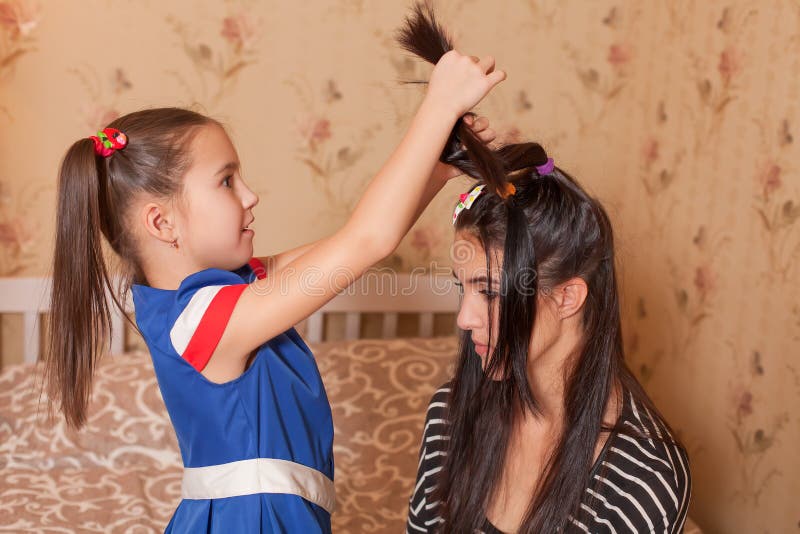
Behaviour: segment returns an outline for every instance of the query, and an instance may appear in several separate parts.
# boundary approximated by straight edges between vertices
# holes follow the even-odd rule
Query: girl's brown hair
[[[111,302],[120,310],[132,283],[145,280],[136,240],[132,229],[132,202],[143,193],[166,201],[182,191],[182,176],[190,165],[189,144],[199,127],[214,123],[213,119],[192,111],[178,108],[160,108],[134,112],[117,119],[107,126],[121,130],[128,138],[128,146],[105,158],[95,154],[93,141],[88,137],[76,141],[68,150],[60,166],[58,189],[55,246],[53,265],[50,326],[45,343],[45,369],[44,386],[51,400],[50,407],[60,409],[70,427],[79,429],[86,421],[94,371],[111,338]],[[111,266],[103,245],[103,236],[118,260],[116,269]]]

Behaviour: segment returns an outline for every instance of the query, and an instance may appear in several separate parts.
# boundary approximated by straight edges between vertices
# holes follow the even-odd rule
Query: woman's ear
[[[564,319],[571,317],[581,310],[588,293],[588,287],[585,281],[581,278],[575,277],[556,287],[552,293],[552,297],[556,299],[559,318]]]

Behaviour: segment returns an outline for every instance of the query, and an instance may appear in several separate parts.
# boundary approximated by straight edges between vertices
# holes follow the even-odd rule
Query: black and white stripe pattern
[[[671,437],[663,422],[627,394],[619,421],[635,436],[643,434],[652,438],[617,434],[608,439],[592,470],[577,517],[571,517],[566,532],[605,533],[615,534],[648,532],[670,534],[682,532],[688,509],[691,490],[690,474],[687,456],[683,450],[660,439]],[[435,532],[443,520],[438,514],[439,504],[431,499],[446,454],[447,426],[447,406],[450,390],[447,384],[435,393],[429,405],[422,440],[416,485],[410,499],[407,526],[407,534]],[[487,521],[485,531],[490,534],[500,533]]]

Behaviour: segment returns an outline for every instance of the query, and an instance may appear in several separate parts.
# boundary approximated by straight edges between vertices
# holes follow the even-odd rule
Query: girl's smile
[[[252,219],[243,227],[242,233],[243,233],[252,237],[254,236],[254,230],[248,227],[254,222],[254,218],[250,218]]]

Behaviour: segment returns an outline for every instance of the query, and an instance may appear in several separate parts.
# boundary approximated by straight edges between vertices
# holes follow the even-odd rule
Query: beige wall
[[[624,286],[626,341],[632,365],[690,448],[695,484],[692,514],[708,532],[790,532],[798,530],[800,356],[800,190],[798,149],[800,121],[800,4],[788,1],[742,2],[627,2],[443,0],[436,5],[464,52],[494,54],[510,79],[480,108],[506,136],[541,140],[563,168],[572,172],[605,201],[616,225]],[[365,181],[374,173],[400,135],[420,97],[416,89],[397,85],[394,80],[425,75],[425,68],[404,58],[390,39],[406,9],[406,2],[338,1],[334,2],[178,1],[99,2],[0,1],[0,276],[45,275],[49,267],[54,223],[55,171],[65,147],[120,113],[146,106],[196,104],[229,124],[249,181],[262,197],[256,213],[256,252],[263,255],[323,236],[341,224]],[[437,199],[389,263],[406,270],[435,261],[447,265],[451,207],[462,182]],[[4,322],[5,345],[19,327]]]

